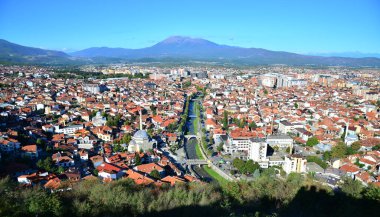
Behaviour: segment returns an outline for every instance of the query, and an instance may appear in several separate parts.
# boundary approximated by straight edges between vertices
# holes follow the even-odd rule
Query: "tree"
[[[255,122],[253,120],[250,124],[249,122],[249,128],[252,130],[257,128],[257,126]]]
[[[361,193],[363,189],[363,188],[362,184],[359,181],[351,179],[352,178],[346,178],[343,180],[343,184],[340,185],[342,192],[343,192],[347,195],[351,197],[358,198],[362,197],[361,196]]]
[[[372,184],[371,184],[364,190],[364,194],[363,192],[365,198],[369,200],[372,200],[380,202],[380,188]]]
[[[332,148],[331,153],[331,157],[334,158],[342,158],[346,155],[347,149],[346,145],[342,142],[339,142],[337,145]]]
[[[28,194],[30,194],[26,201],[25,205],[29,213],[34,215],[37,216],[41,215],[42,216],[49,216],[54,215],[58,216],[61,214],[62,208],[62,204],[57,195],[53,194],[48,195],[47,193],[41,190],[37,191],[35,191]]]
[[[53,162],[51,158],[52,157],[48,157],[43,160],[42,159],[38,160],[36,165],[37,165],[38,168],[43,169],[49,172],[53,172],[55,171],[55,167],[56,167]]]
[[[222,120],[223,125],[223,129],[228,130],[228,123],[229,125],[228,116],[228,112],[225,110],[223,113],[223,122]]]
[[[183,88],[187,88],[191,86],[191,84],[192,84],[190,80],[187,81],[182,84]]]
[[[292,172],[288,175],[287,180],[287,182],[293,184],[297,186],[300,186],[301,185],[303,180],[303,176],[301,174]]]
[[[219,152],[223,151],[223,147],[224,143],[222,142],[221,141],[217,147],[217,151]]]
[[[238,158],[235,158],[233,161],[233,166],[237,169],[238,169],[240,173],[245,174],[252,174],[256,171],[255,170],[259,169],[259,167],[258,163],[253,162],[253,160],[244,161]]]
[[[329,151],[327,151],[323,153],[323,158],[326,162],[327,161],[331,160],[331,152]]]
[[[153,105],[151,105],[150,108],[153,114],[153,115],[157,115],[157,108]]]
[[[306,143],[307,146],[312,147],[318,144],[319,142],[319,141],[316,137],[312,137],[308,139]]]
[[[354,152],[357,152],[361,147],[360,141],[359,143],[358,141],[353,143],[352,143],[351,147]]]
[[[58,173],[62,173],[66,171],[64,169],[61,165],[60,167],[58,167],[57,171]]]
[[[130,134],[124,134],[122,140],[121,140],[123,144],[129,144],[129,142],[130,142],[132,138]]]
[[[149,175],[154,178],[157,179],[161,179],[160,173],[156,170],[153,170]]]
[[[142,161],[141,163],[141,158],[139,154],[140,153],[135,153],[135,158],[134,159],[135,165],[141,165]]]
[[[124,125],[129,126],[131,125],[131,120],[130,119],[126,119],[124,122]]]
[[[232,165],[240,171],[243,169],[245,163],[244,162],[244,161],[238,158],[235,158],[232,163]]]
[[[151,128],[147,130],[147,134],[151,137],[153,137],[153,131],[154,133],[153,128],[152,130]]]
[[[307,158],[307,162],[314,162],[324,169],[326,169],[328,165],[321,159],[317,156],[308,156]]]
[[[294,104],[295,109],[298,109],[299,106],[297,102]]]
[[[118,114],[118,115],[114,117],[110,117],[110,115],[107,119],[106,125],[110,127],[114,126],[118,126],[119,122],[121,118],[121,115]]]
[[[259,170],[259,166],[260,167],[258,163],[254,162],[252,161],[254,160],[248,160],[245,164],[245,173],[253,174],[258,168]]]
[[[172,122],[174,123],[170,123],[167,127],[167,131],[171,132],[171,133],[175,132],[175,129],[176,131],[178,127],[178,123],[176,122]]]
[[[239,128],[243,128],[245,126],[246,122],[244,118],[243,119],[233,118],[233,123],[235,123]]]
[[[43,146],[44,148],[45,142],[40,138],[39,137],[36,141],[36,144],[37,146],[42,148]]]
[[[264,89],[264,94],[267,95],[268,94],[268,90]]]
[[[41,159],[39,159],[36,164],[37,167],[42,169],[44,165],[43,160]]]
[[[113,146],[113,150],[114,152],[118,152],[123,151],[123,147],[119,144],[114,144]]]
[[[46,148],[46,152],[50,152],[49,153],[52,151],[52,147],[51,146],[47,146]]]

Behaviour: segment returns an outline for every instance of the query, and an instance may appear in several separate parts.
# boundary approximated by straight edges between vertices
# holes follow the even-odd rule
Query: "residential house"
[[[110,179],[114,180],[118,179],[122,177],[124,173],[122,169],[111,164],[105,163],[103,163],[97,167],[98,172],[98,176],[104,179]]]

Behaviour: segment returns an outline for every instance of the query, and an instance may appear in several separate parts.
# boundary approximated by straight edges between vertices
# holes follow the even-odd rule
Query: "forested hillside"
[[[160,187],[154,186],[148,187],[135,185],[131,180],[125,179],[105,184],[95,180],[82,182],[72,185],[72,190],[51,193],[36,187],[27,189],[21,188],[7,178],[0,180],[0,216],[375,216],[379,214],[380,196],[380,189],[372,186],[365,188],[354,181],[348,181],[342,187],[342,192],[335,192],[297,174],[292,174],[285,180],[274,177],[273,174],[264,174],[254,182],[231,182],[222,186],[204,183],[192,183],[188,185],[178,185],[174,186],[164,185]]]

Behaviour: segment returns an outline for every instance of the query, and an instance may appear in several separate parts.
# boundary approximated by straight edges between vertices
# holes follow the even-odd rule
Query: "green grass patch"
[[[198,141],[195,146],[196,154],[198,158],[204,160],[204,158],[202,154],[202,152],[198,143]]]
[[[194,134],[197,134],[198,130],[199,118],[197,118],[199,117],[195,118],[193,124],[193,128]]]
[[[221,176],[215,171],[211,168],[206,165],[202,167],[204,168],[203,169],[214,179],[222,186],[225,186],[229,181],[224,178]]]

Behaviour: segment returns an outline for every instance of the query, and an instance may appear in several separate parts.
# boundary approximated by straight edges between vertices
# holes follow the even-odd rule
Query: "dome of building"
[[[136,142],[133,140],[132,139],[129,143],[130,147],[132,145],[136,145]]]
[[[149,137],[146,131],[144,130],[138,130],[134,135],[133,137],[136,139],[149,139]]]

